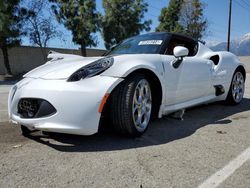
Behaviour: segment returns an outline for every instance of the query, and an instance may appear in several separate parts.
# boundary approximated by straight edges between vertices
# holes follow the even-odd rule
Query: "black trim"
[[[40,118],[50,116],[56,113],[57,112],[54,106],[52,105],[47,101],[43,99],[33,98],[23,98],[19,100],[17,108],[18,108],[18,114],[20,114],[21,118],[25,118],[29,119],[34,118]]]
[[[218,96],[219,96],[225,93],[225,90],[223,86],[221,85],[216,85],[214,86],[215,90],[215,95]]]
[[[215,55],[213,56],[212,56],[209,58],[212,62],[213,60],[214,65],[218,65],[220,60],[220,59],[219,55]]]

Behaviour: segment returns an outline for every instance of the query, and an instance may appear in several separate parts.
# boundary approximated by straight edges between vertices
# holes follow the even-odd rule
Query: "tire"
[[[22,125],[21,124],[21,129],[22,135],[26,137],[29,136],[32,131],[26,127]]]
[[[236,105],[240,103],[241,103],[242,100],[244,95],[245,87],[245,79],[243,74],[240,70],[236,70],[233,76],[230,87],[227,98],[225,102],[230,105]]]
[[[112,94],[111,103],[111,120],[114,127],[118,132],[122,134],[127,136],[134,137],[140,136],[147,130],[150,120],[152,112],[152,96],[150,84],[145,76],[141,74],[137,74],[128,78],[128,79],[123,82],[116,88]]]

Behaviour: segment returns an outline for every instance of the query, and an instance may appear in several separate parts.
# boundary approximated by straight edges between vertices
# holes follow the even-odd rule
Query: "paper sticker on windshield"
[[[161,40],[144,40],[146,41],[141,41],[137,44],[140,45],[161,45],[163,41]]]

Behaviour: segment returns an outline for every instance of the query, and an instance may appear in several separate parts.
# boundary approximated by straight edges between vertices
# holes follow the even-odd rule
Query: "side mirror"
[[[189,50],[185,47],[180,46],[176,46],[173,51],[173,53],[176,58],[173,62],[172,65],[174,68],[178,68],[181,64],[183,60],[183,56],[184,57],[188,56],[189,52]]]
[[[180,46],[176,46],[174,49],[173,53],[176,58],[182,58],[188,56],[189,52],[189,50],[185,47]]]

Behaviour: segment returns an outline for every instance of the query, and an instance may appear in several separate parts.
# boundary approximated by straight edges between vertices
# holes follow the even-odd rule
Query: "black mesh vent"
[[[55,113],[56,113],[56,109],[47,101],[42,99],[28,98],[24,98],[20,100],[18,104],[18,112],[21,116],[23,118],[39,118],[49,116]]]

